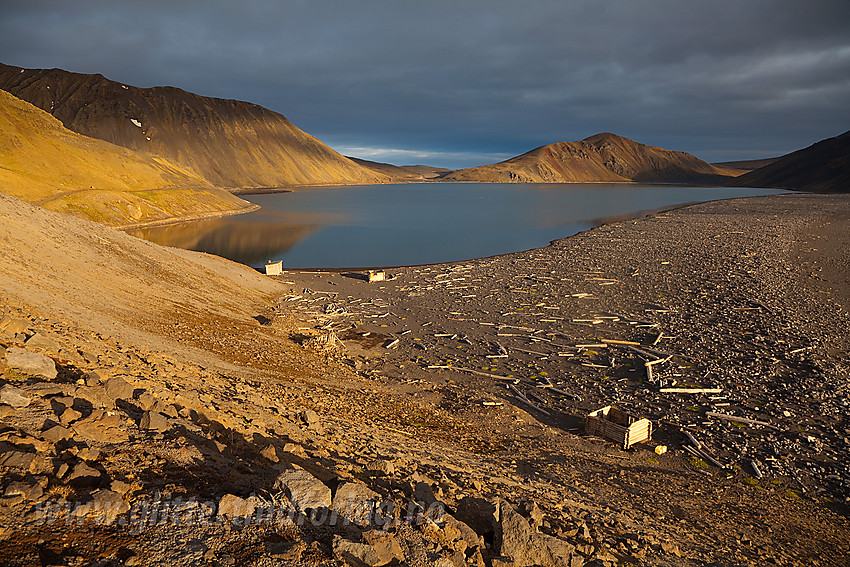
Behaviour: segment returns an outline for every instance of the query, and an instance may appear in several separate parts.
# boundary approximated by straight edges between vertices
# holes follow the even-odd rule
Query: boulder
[[[139,426],[140,428],[160,432],[165,432],[171,428],[171,424],[168,419],[160,413],[153,411],[149,411],[144,413],[140,421]]]
[[[377,567],[389,564],[382,559],[371,545],[353,542],[336,535],[333,541],[333,553],[336,558],[350,565],[357,567]]]
[[[24,342],[26,348],[32,351],[49,353],[54,354],[58,354],[60,349],[59,343],[55,340],[47,337],[39,333],[36,333]]]
[[[492,540],[496,532],[499,519],[499,509],[497,505],[483,498],[475,497],[465,497],[458,503],[455,518],[467,525],[479,535],[488,540]]]
[[[93,500],[91,504],[92,514],[96,521],[108,524],[114,523],[118,516],[127,513],[130,509],[129,504],[124,501],[120,493],[107,489],[103,489],[96,492],[93,496]]]
[[[6,489],[4,495],[8,497],[11,496],[22,496],[25,500],[33,502],[38,501],[43,495],[43,488],[38,484],[30,484],[18,481],[10,483]]]
[[[69,429],[60,425],[56,425],[40,433],[41,437],[46,440],[55,445],[56,444],[73,437],[73,432]]]
[[[82,418],[82,413],[70,407],[66,407],[59,416],[60,422],[66,426]]]
[[[32,469],[36,454],[17,450],[12,449],[0,453],[0,467],[28,472]]]
[[[86,418],[75,422],[71,427],[74,432],[85,440],[111,444],[125,442],[129,440],[129,436],[127,432],[123,427],[122,421],[117,414],[100,410],[95,410]]]
[[[0,321],[0,332],[10,337],[15,337],[16,335],[28,333],[29,328],[29,322],[23,319],[14,318],[6,314]]]
[[[242,519],[251,517],[255,513],[257,506],[255,498],[243,499],[232,494],[227,494],[219,500],[218,511],[218,515],[224,518],[231,519]]]
[[[282,490],[299,511],[305,511],[311,509],[331,508],[332,503],[331,492],[329,488],[311,474],[302,469],[289,469],[278,475],[273,488]]]
[[[115,401],[119,399],[128,400],[133,400],[134,386],[130,384],[125,380],[118,376],[107,378],[102,384],[102,385],[108,397]]]
[[[405,560],[403,549],[392,533],[381,530],[372,530],[363,532],[362,539],[372,547],[382,562],[380,565],[395,565]]]
[[[22,408],[27,406],[31,403],[31,398],[27,393],[27,392],[10,384],[5,384],[0,390],[0,403],[8,405],[17,408]]]
[[[359,526],[366,526],[372,524],[374,511],[380,504],[381,499],[380,495],[362,484],[355,482],[347,482],[337,488],[332,501],[333,510],[342,518]]]
[[[55,363],[51,358],[17,347],[12,347],[6,350],[6,364],[12,369],[25,374],[51,380],[55,379],[57,375]]]
[[[575,547],[565,541],[538,533],[532,529],[527,520],[506,503],[501,501],[499,508],[500,521],[497,527],[494,549],[499,555],[509,557],[517,567],[525,567],[536,565],[543,567],[570,567]]]
[[[101,473],[84,462],[79,462],[68,475],[64,480],[65,483],[75,488],[90,488],[96,486],[101,481]]]
[[[370,461],[366,466],[366,471],[372,474],[390,476],[395,473],[395,469],[394,465],[391,461],[384,459]]]

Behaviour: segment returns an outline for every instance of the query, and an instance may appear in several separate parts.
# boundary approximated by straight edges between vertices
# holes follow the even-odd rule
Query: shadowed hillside
[[[729,185],[757,187],[772,187],[817,192],[850,192],[850,130],[836,137],[825,139],[809,147],[784,156],[766,166],[746,174],[732,181]]]
[[[189,168],[215,186],[233,189],[298,185],[379,183],[388,180],[383,174],[360,166],[339,154],[315,138],[297,128],[282,115],[251,103],[204,97],[172,87],[137,88],[109,80],[100,75],[77,74],[57,69],[25,69],[0,64],[0,88],[52,114],[70,130],[135,150],[163,157],[184,168]]]
[[[60,122],[45,112],[5,92],[0,90],[0,191],[53,210],[72,214],[114,226],[124,226],[184,218],[201,217],[245,210],[253,206],[223,190],[212,187],[205,180],[160,158],[154,158],[98,140],[79,135],[66,129]]]
[[[691,154],[645,145],[611,133],[601,133],[577,142],[561,142],[540,147],[521,155],[496,164],[458,170],[446,176],[445,180],[462,181],[555,183],[584,182],[644,182],[667,183],[717,183],[741,172],[717,167],[700,160]]]

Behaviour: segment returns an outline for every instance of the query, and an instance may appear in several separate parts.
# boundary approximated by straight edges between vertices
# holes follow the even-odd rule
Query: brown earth
[[[212,186],[203,179],[160,158],[154,158],[72,132],[47,113],[5,92],[0,90],[0,190],[51,210],[68,213],[113,226],[124,226],[242,212],[253,207],[250,203]]]
[[[733,180],[728,184],[738,186],[765,187],[773,187],[815,192],[843,193],[850,192],[850,131],[838,136],[820,141],[807,148],[802,149],[777,159],[771,163]]]
[[[611,133],[601,133],[577,142],[562,142],[546,145],[500,163],[459,170],[444,176],[445,180],[460,181],[537,183],[592,182],[634,182],[715,184],[740,174],[739,170],[718,167],[707,163],[687,153],[645,145]]]
[[[343,550],[379,549],[375,533],[347,526],[181,521],[136,514],[158,498],[183,507],[193,497],[222,513],[239,498],[278,498],[275,480],[286,467],[298,466],[335,493],[354,481],[399,504],[434,493],[462,523],[399,520],[389,531],[408,565],[847,565],[850,524],[847,520],[848,377],[847,249],[829,246],[849,233],[850,201],[846,196],[783,195],[702,204],[597,228],[537,250],[461,263],[390,270],[390,281],[369,284],[354,273],[287,273],[276,280],[216,257],[155,246],[121,233],[0,197],[0,344],[50,354],[60,371],[53,382],[2,369],[2,382],[33,398],[24,408],[0,404],[0,470],[2,477],[0,556],[7,565],[80,564],[357,565]],[[582,435],[584,414],[608,402],[654,420],[653,442],[624,451],[608,441]],[[123,502],[125,524],[46,523],[38,511],[51,504],[98,502]],[[725,469],[689,456],[680,427],[690,428]],[[489,516],[468,507],[505,499],[495,539],[485,531]],[[656,366],[655,382],[645,381],[643,359],[650,348],[673,355]],[[718,386],[721,395],[664,393],[660,386]],[[734,424],[709,417],[711,411],[757,419],[773,427]],[[554,546],[570,557],[564,564],[535,553]],[[60,420],[72,430],[71,440],[50,441]],[[510,377],[535,408],[493,376]],[[581,401],[539,386],[546,379]],[[634,341],[644,355],[605,340]],[[491,358],[497,342],[507,350],[508,358]],[[750,461],[757,461],[765,476],[756,479]]]
[[[380,183],[387,180],[385,175],[358,165],[295,126],[280,114],[248,102],[204,97],[172,87],[138,88],[109,80],[101,75],[76,74],[59,69],[26,69],[0,64],[0,88],[52,114],[70,130],[153,156],[159,156],[201,177],[214,186],[233,189],[303,185]]]

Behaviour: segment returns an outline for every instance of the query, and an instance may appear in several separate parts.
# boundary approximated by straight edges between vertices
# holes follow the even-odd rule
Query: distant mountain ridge
[[[44,110],[57,118],[70,130],[153,156],[160,156],[181,167],[190,170],[213,185],[234,190],[253,187],[272,187],[302,185],[380,183],[390,180],[384,174],[357,164],[341,155],[314,137],[297,128],[282,115],[252,103],[205,97],[172,87],[139,88],[112,81],[100,75],[79,74],[57,69],[26,69],[0,64],[0,88]]]
[[[719,183],[742,172],[736,170],[714,166],[688,153],[644,145],[633,140],[610,133],[600,133],[577,142],[561,142],[545,145],[500,163],[459,170],[445,176],[445,180],[462,181],[559,183],[580,182],[639,182],[662,183]]]
[[[128,226],[191,218],[199,218],[249,210],[255,206],[222,189],[211,186],[208,182],[162,158],[150,156],[69,131],[58,120],[42,110],[0,89],[0,191],[51,210],[67,213],[113,226]]]
[[[818,192],[850,192],[850,130],[838,136],[820,141],[808,147],[783,156],[766,166],[741,176],[731,181],[730,186],[769,187]]]

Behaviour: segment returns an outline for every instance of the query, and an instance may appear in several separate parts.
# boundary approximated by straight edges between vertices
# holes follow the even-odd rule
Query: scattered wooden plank
[[[705,413],[707,417],[712,417],[718,419],[743,423],[753,425],[760,425],[779,431],[782,429],[767,422],[745,418],[732,415],[713,412],[710,411]]]
[[[701,388],[672,387],[668,388],[661,388],[660,391],[662,393],[706,393],[717,394],[722,393],[722,389],[718,388]]]
[[[425,368],[432,369],[447,369],[466,372],[486,377],[513,382],[519,382],[519,379],[508,377],[487,373],[471,369],[446,365],[430,365]]]
[[[601,341],[607,344],[623,345],[636,346],[640,346],[639,342],[621,340],[607,339],[602,338]]]

